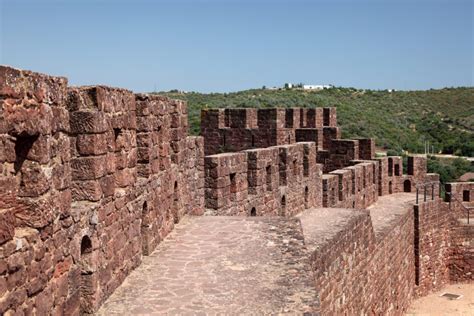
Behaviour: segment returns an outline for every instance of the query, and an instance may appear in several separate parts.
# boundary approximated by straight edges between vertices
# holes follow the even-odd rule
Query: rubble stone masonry
[[[311,269],[303,276],[319,295],[313,305],[324,315],[381,314],[402,315],[413,298],[437,289],[449,282],[473,281],[474,275],[474,231],[470,211],[474,198],[474,182],[446,184],[446,201],[440,199],[439,175],[427,173],[425,156],[408,156],[407,174],[403,174],[402,157],[375,157],[375,139],[341,139],[335,107],[322,108],[208,109],[201,112],[201,136],[188,136],[188,114],[185,102],[157,95],[135,94],[128,90],[103,86],[69,87],[66,79],[0,66],[0,315],[74,315],[94,313],[145,257],[150,254],[185,215],[233,216],[220,218],[238,222],[240,216],[279,216],[278,223],[288,217],[302,241],[299,253],[308,257]]]
[[[0,314],[61,314],[70,315],[93,312],[140,262],[142,254],[147,256],[185,214],[202,214],[204,205],[204,146],[202,137],[187,137],[187,114],[185,103],[163,97],[134,94],[127,90],[101,86],[83,87],[68,87],[66,79],[0,66]]]

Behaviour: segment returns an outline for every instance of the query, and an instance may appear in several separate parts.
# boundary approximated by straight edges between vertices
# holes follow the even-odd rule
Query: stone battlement
[[[449,281],[472,280],[472,227],[465,222],[464,210],[474,196],[472,183],[448,184],[449,202],[439,199],[439,175],[427,173],[426,156],[409,156],[405,175],[402,157],[375,157],[374,139],[342,139],[336,118],[336,108],[244,109],[214,109],[202,111],[202,136],[188,136],[188,109],[184,102],[157,95],[136,94],[128,90],[103,86],[69,87],[66,79],[0,66],[0,314],[76,315],[94,313],[125,279],[167,236],[165,245],[156,251],[165,256],[164,282],[178,279],[176,304],[185,304],[189,288],[183,291],[178,288],[193,283],[193,291],[206,295],[216,288],[241,294],[242,270],[252,286],[279,289],[271,293],[260,293],[259,300],[248,303],[242,311],[289,312],[298,310],[326,314],[387,313],[402,314],[411,299],[435,289]],[[175,271],[199,269],[203,257],[215,268],[206,269],[210,280],[181,282]],[[216,271],[228,282],[227,275],[238,275],[238,284],[212,285]],[[264,255],[265,268],[247,270],[246,263]],[[197,261],[185,266],[183,259],[174,260],[187,251],[194,252],[185,259]],[[193,245],[206,245],[211,246],[199,255]],[[237,257],[233,255],[239,240],[244,240]],[[177,225],[181,225],[174,237],[167,237]],[[222,312],[220,300],[211,307]],[[239,298],[235,298],[228,306],[239,306]],[[364,291],[369,299],[355,295]],[[225,257],[219,256],[220,249],[225,249]],[[179,248],[170,247],[178,239]]]
[[[94,311],[141,261],[141,257],[150,253],[185,214],[202,214],[204,205],[203,141],[201,137],[188,136],[187,110],[184,102],[157,96],[135,94],[128,90],[102,86],[68,87],[66,79],[0,66],[0,186],[2,193],[0,200],[0,244],[2,248],[2,261],[8,263],[8,271],[1,269],[0,283],[7,279],[7,292],[1,287],[0,315],[10,309],[35,307],[36,314],[47,314],[52,311],[69,315]]]
[[[201,132],[205,139],[205,151],[206,155],[224,152],[291,144],[297,141],[315,141],[319,147],[323,145],[324,136],[326,128],[338,129],[337,124],[336,108],[316,108],[312,109],[300,108],[270,108],[260,109],[242,108],[232,109],[206,109],[201,112]]]

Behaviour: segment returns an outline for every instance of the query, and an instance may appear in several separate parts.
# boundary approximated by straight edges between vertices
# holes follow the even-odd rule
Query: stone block
[[[100,156],[80,157],[71,160],[72,178],[74,180],[92,180],[100,178],[106,174],[106,155]]]

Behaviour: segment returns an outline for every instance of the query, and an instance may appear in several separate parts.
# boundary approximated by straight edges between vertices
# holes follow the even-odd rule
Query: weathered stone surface
[[[0,258],[8,258],[8,267],[0,259],[0,314],[63,314],[74,315],[94,311],[141,261],[141,256],[149,254],[185,214],[202,214],[204,202],[203,142],[201,137],[187,137],[187,113],[184,103],[157,96],[136,96],[128,90],[100,86],[90,87],[67,88],[67,80],[0,66],[0,233]],[[137,140],[136,130],[137,122],[148,127],[142,131],[148,142]],[[136,114],[136,97],[140,103],[140,118]],[[137,178],[137,170],[147,171]]]
[[[188,136],[187,108],[184,102],[156,95],[134,94],[127,90],[102,86],[68,87],[66,79],[0,66],[0,314],[33,314],[75,315],[94,312],[142,261],[143,256],[152,256],[125,284],[134,291],[119,290],[120,304],[111,299],[103,309],[109,313],[193,313],[210,310],[222,313],[284,313],[307,312],[327,314],[402,314],[413,297],[423,295],[449,281],[471,281],[473,276],[473,231],[466,221],[466,207],[472,206],[473,183],[448,184],[451,201],[443,202],[438,198],[439,175],[426,173],[426,156],[408,157],[407,174],[403,175],[402,157],[374,158],[375,143],[372,139],[342,140],[334,108],[298,109],[211,109],[202,112],[202,137]],[[209,215],[242,215],[238,217],[188,217],[205,212]],[[180,228],[167,239],[175,224]],[[413,194],[418,188],[417,206]],[[154,271],[151,276],[139,271]]]
[[[261,217],[257,218],[227,217],[189,217],[184,219],[150,257],[145,258],[141,266],[130,275],[127,280],[107,301],[99,311],[98,315],[127,314],[145,313],[150,314],[183,313],[261,314],[290,312],[295,313],[318,312],[318,298],[309,275],[310,267],[298,220],[292,219]]]

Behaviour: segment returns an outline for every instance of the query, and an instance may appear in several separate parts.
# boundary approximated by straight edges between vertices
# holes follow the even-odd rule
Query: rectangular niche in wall
[[[470,190],[463,190],[463,201],[465,202],[469,202],[470,200]]]

